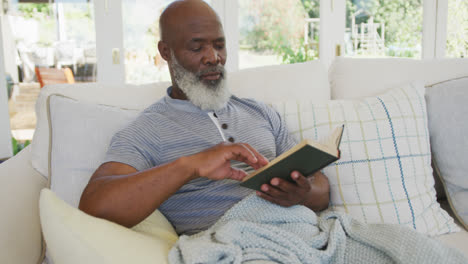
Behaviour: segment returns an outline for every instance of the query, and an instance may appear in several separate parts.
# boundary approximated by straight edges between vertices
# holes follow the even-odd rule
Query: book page
[[[342,137],[344,129],[344,125],[341,125],[333,130],[332,134],[331,134],[326,143],[326,145],[327,145],[336,149],[339,149],[339,147]]]
[[[323,143],[310,140],[308,140],[308,144],[317,148],[334,156],[338,155],[337,151],[339,147],[344,129],[344,125],[335,128],[325,141]]]

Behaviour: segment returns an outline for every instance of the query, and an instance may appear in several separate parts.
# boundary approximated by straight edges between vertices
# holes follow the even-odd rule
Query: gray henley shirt
[[[188,101],[170,98],[170,87],[166,96],[146,109],[132,122],[126,127],[113,136],[104,162],[112,161],[127,164],[140,171],[170,162],[180,157],[197,153],[224,141],[223,136],[206,111],[200,109]],[[178,234],[191,234],[207,229],[227,211],[233,205],[252,192],[252,190],[239,186],[239,182],[232,180],[224,180],[216,181],[204,178],[198,178],[185,185],[158,208],[172,224]],[[271,160],[295,145],[295,141],[288,133],[286,125],[278,113],[269,106],[251,99],[241,99],[232,95],[225,108],[214,111],[226,139],[232,142],[248,143],[268,159]],[[253,169],[244,163],[232,161],[232,166],[249,172]]]

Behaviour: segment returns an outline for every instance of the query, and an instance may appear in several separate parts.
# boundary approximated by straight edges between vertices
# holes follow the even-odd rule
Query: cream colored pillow
[[[129,229],[108,221],[90,216],[69,205],[60,199],[49,189],[42,189],[40,197],[40,216],[42,228],[49,254],[55,264],[65,263],[69,264],[96,263],[104,264],[135,263],[167,263],[167,256],[170,249],[178,238],[170,223],[157,211],[141,223],[133,228]]]
[[[418,231],[432,236],[459,231],[453,220],[439,205],[436,199],[432,174],[430,149],[426,107],[424,98],[425,88],[421,82],[413,82],[389,90],[381,95],[352,100],[333,100],[321,103],[301,102],[281,102],[273,105],[282,114],[290,132],[299,141],[305,138],[317,140],[325,139],[334,127],[344,124],[345,128],[340,146],[341,159],[323,169],[330,182],[330,208],[350,214],[354,218],[364,223],[372,224],[377,223],[405,225]]]

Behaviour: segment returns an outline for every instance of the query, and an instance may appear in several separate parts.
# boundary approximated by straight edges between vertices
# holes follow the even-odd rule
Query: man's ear
[[[167,43],[163,42],[164,41],[159,41],[158,44],[158,49],[161,56],[164,60],[169,61],[170,59],[170,49]]]

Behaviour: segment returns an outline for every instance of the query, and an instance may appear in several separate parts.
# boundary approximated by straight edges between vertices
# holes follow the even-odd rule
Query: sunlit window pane
[[[468,1],[464,0],[448,0],[448,13],[447,30],[447,34],[446,57],[460,57],[464,58],[468,57]]]
[[[318,55],[319,15],[319,0],[239,0],[239,32],[240,36],[239,41],[239,69],[269,65],[275,65],[285,63],[293,63],[316,59]]]
[[[400,57],[421,58],[422,26],[422,0],[346,0],[346,8],[345,54],[348,56],[359,57]]]

